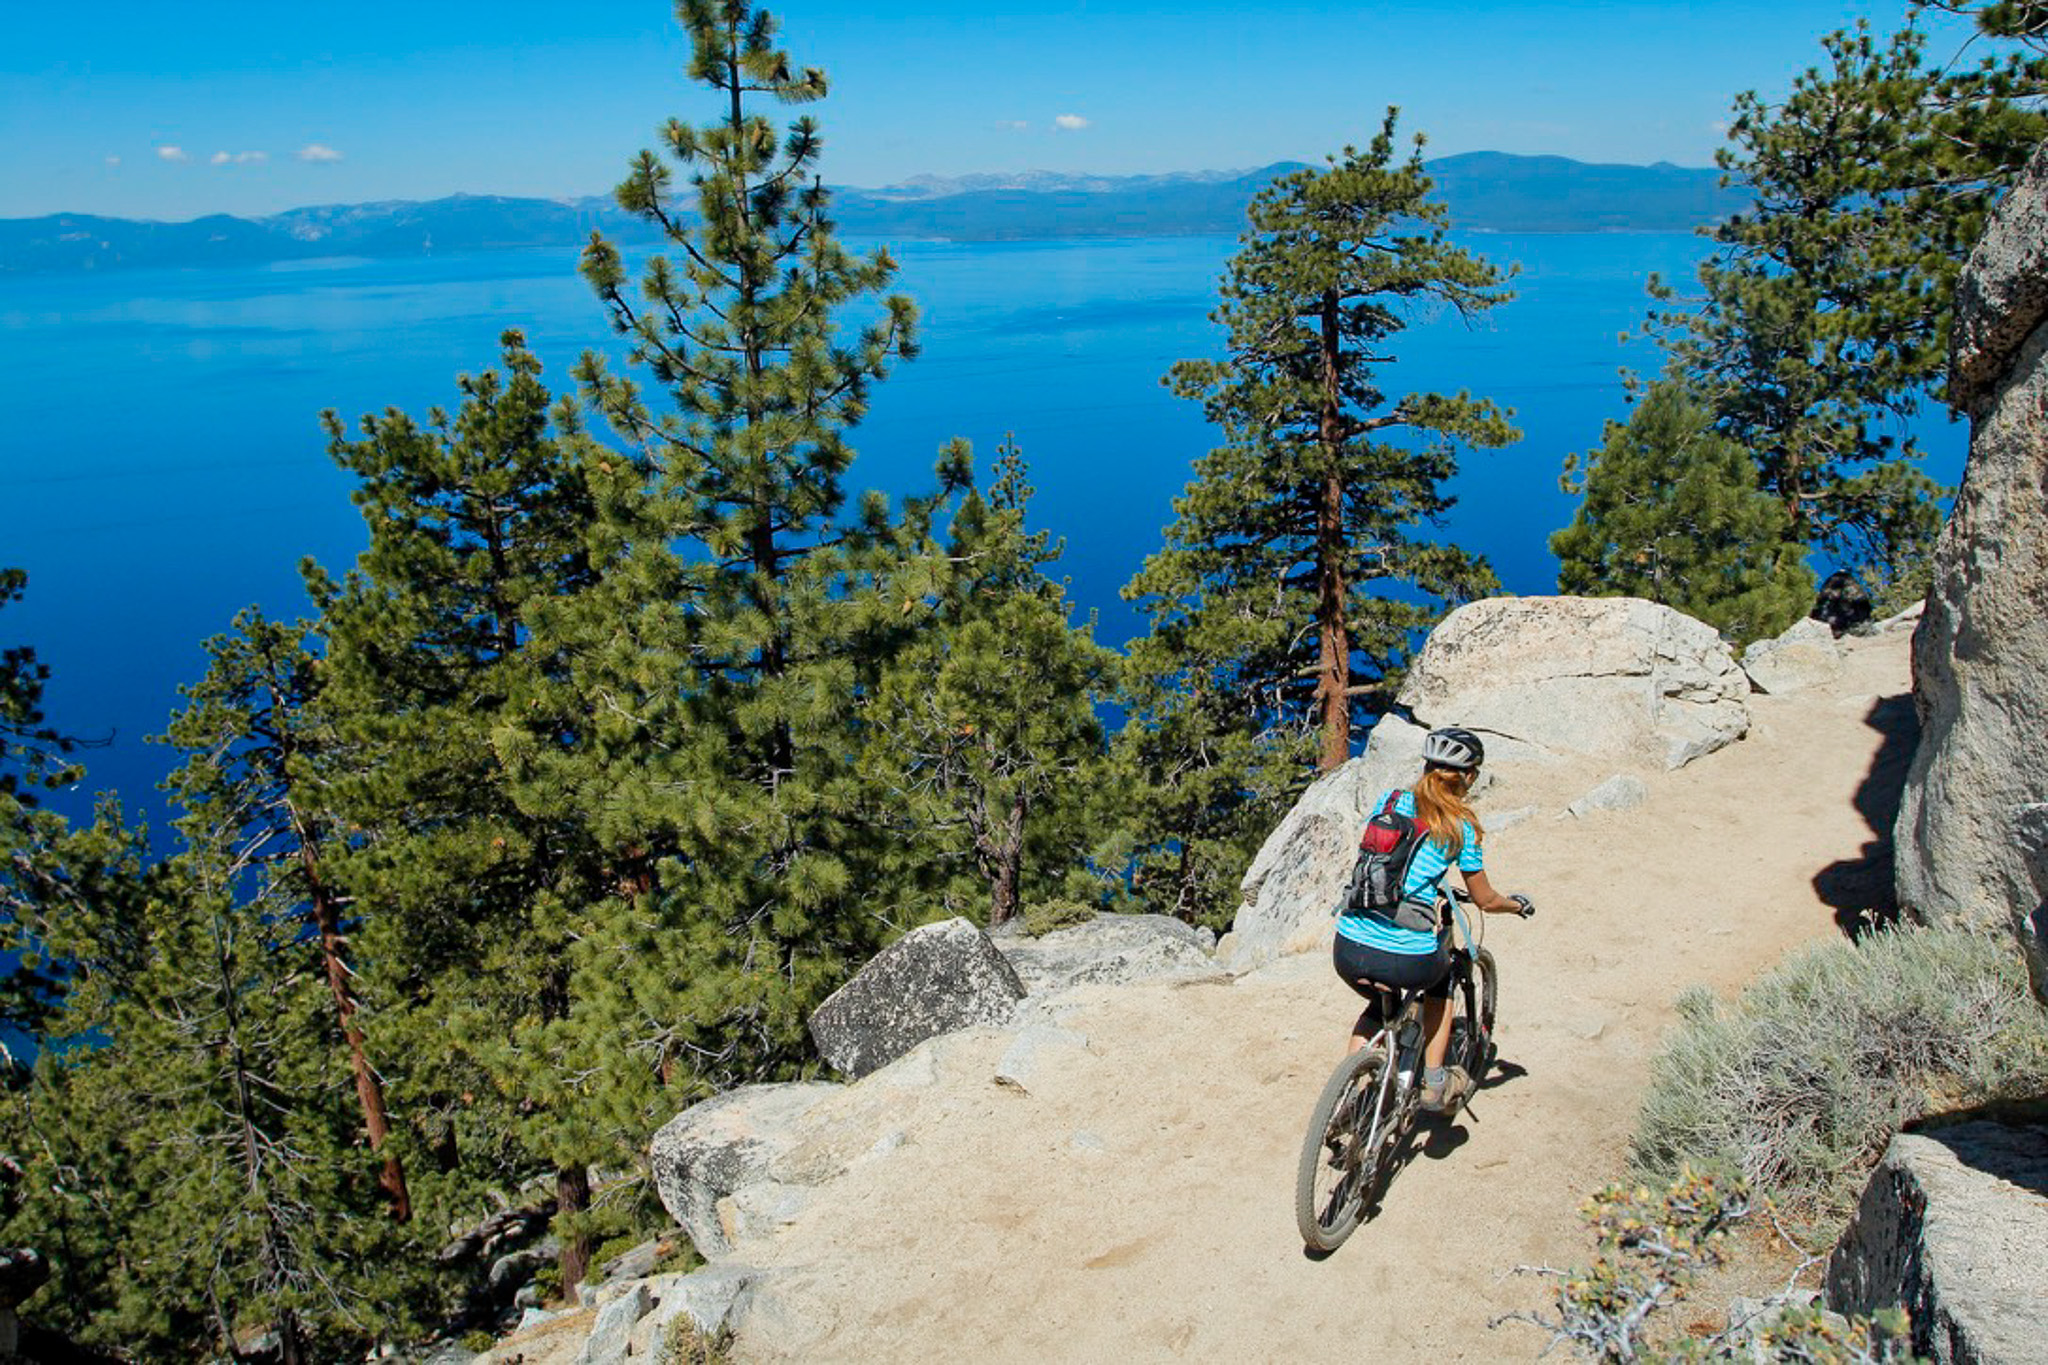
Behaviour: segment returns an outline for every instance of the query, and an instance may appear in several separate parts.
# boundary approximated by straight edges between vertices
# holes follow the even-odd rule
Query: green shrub
[[[1027,934],[1034,937],[1044,935],[1058,929],[1093,921],[1097,912],[1092,905],[1073,899],[1051,899],[1030,903],[1023,910],[1023,926]]]
[[[1698,987],[1678,999],[1679,1022],[1658,1057],[1632,1142],[1631,1163],[1639,1178],[1666,1181],[1688,1163],[1726,1161],[1790,1215],[1813,1223],[1846,1217],[1888,1139],[1904,1122],[1929,1113],[2037,1093],[2048,1086],[2048,1022],[2030,995],[2019,956],[2009,941],[1955,929],[1909,929],[1807,948],[1758,980],[1730,1005]]]
[[[671,1321],[664,1334],[657,1358],[657,1365],[731,1365],[730,1336],[726,1333],[708,1335],[701,1331],[688,1313],[678,1313]]]

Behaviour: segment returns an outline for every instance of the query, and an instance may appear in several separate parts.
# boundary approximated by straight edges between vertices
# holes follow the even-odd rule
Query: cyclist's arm
[[[1519,914],[1522,908],[1518,902],[1494,890],[1484,870],[1460,871],[1473,905],[1486,912]]]

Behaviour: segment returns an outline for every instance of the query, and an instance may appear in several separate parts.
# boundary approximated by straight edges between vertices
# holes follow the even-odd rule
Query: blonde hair
[[[1417,817],[1433,838],[1444,846],[1450,860],[1455,861],[1464,849],[1464,825],[1469,821],[1477,842],[1483,844],[1484,829],[1464,797],[1473,777],[1472,772],[1432,764],[1427,766],[1413,787]]]

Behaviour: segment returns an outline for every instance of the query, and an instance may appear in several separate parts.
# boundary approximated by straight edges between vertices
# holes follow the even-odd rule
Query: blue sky
[[[1217,0],[792,0],[776,9],[793,57],[828,70],[834,95],[815,110],[828,136],[825,175],[836,184],[883,185],[917,174],[1032,169],[1120,173],[1242,167],[1316,156],[1368,135],[1389,102],[1442,153],[1487,149],[1604,161],[1709,164],[1733,94],[1745,88],[1777,92],[1818,55],[1818,36],[1861,14],[1888,31],[1906,10],[1902,3],[1724,0],[1703,3],[1371,0],[1263,5]],[[556,196],[605,192],[666,117],[710,118],[709,97],[681,79],[688,48],[664,0],[362,0],[352,3],[210,0],[195,6],[104,0],[81,6],[15,3],[0,30],[0,218],[75,211],[175,220],[215,211],[257,215],[299,205],[471,193]]]

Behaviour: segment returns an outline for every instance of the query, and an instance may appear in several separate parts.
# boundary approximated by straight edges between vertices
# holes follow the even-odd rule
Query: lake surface
[[[300,558],[345,568],[364,542],[348,479],[328,461],[316,415],[457,405],[455,375],[491,367],[503,328],[522,327],[558,389],[583,348],[614,345],[570,252],[551,250],[409,260],[0,280],[0,389],[8,416],[0,446],[0,563],[29,570],[29,597],[0,612],[0,645],[31,644],[52,668],[47,711],[66,730],[113,741],[88,755],[90,780],[148,808],[171,754],[146,744],[203,666],[201,642],[252,601],[281,616],[301,612]],[[848,486],[900,493],[926,488],[936,450],[953,435],[972,439],[984,470],[1005,432],[1015,432],[1038,490],[1032,520],[1065,538],[1073,596],[1100,615],[1098,638],[1120,646],[1139,626],[1116,592],[1158,544],[1173,500],[1214,438],[1195,404],[1173,398],[1159,382],[1173,360],[1215,353],[1221,334],[1207,319],[1231,238],[1177,238],[1018,244],[899,244],[900,287],[920,304],[924,354],[877,388]],[[1617,339],[1641,321],[1649,273],[1686,281],[1706,244],[1688,234],[1483,235],[1463,239],[1493,261],[1519,263],[1518,298],[1469,329],[1453,318],[1426,321],[1400,337],[1386,391],[1467,389],[1515,408],[1523,441],[1466,457],[1444,535],[1489,557],[1511,591],[1547,592],[1555,585],[1545,537],[1572,514],[1556,480],[1565,454],[1598,444],[1602,420],[1624,412],[1619,367],[1655,368],[1655,351]],[[1960,472],[1960,434],[1937,432],[1932,474],[1950,481]]]

